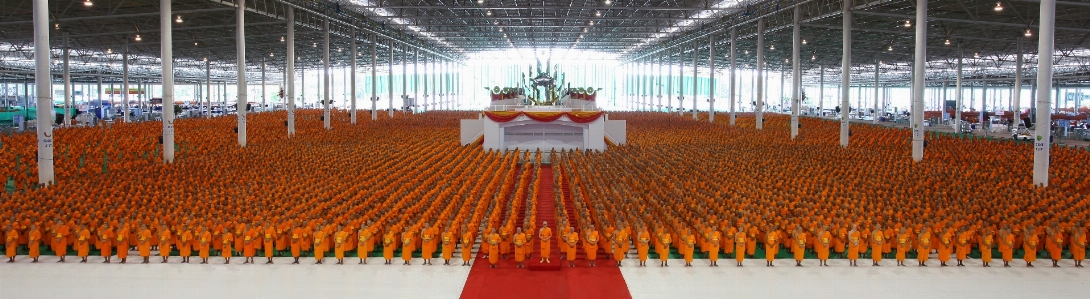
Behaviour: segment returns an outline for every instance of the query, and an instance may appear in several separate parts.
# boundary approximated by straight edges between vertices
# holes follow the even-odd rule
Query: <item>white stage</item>
[[[626,144],[626,120],[608,120],[608,114],[604,114],[593,121],[584,123],[573,121],[568,115],[564,115],[555,120],[547,122],[538,121],[526,115],[520,115],[510,121],[498,122],[481,113],[477,119],[461,119],[461,144],[465,145],[483,137],[482,148],[494,150],[539,150],[543,151],[573,149],[606,151],[606,139],[617,145]],[[526,106],[522,106],[504,111],[539,112],[572,112],[572,108],[561,108]]]

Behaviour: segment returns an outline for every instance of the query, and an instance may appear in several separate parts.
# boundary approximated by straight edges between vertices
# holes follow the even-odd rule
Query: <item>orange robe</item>
[[[473,232],[467,231],[462,235],[461,244],[462,248],[461,249],[461,257],[464,262],[468,262],[472,260],[472,249],[475,239]]]
[[[487,236],[488,250],[488,258],[490,264],[495,265],[498,261],[500,257],[500,250],[499,245],[501,242],[501,238],[499,234],[493,233]]]
[[[221,237],[221,256],[227,258],[232,257],[232,243],[235,239],[233,234],[229,231],[225,231]]]
[[[525,260],[526,250],[526,235],[523,233],[518,233],[514,235],[513,243],[514,245],[514,255],[516,262],[521,262]]]
[[[909,249],[909,238],[907,233],[901,233],[896,236],[896,243],[897,245],[896,250],[896,255],[895,257],[898,262],[903,262],[906,258],[906,254]]]
[[[269,226],[265,228],[263,238],[264,236],[264,242],[263,246],[265,258],[272,258],[277,247],[273,244],[276,240],[276,231],[273,226]]]
[[[105,257],[112,256],[113,235],[111,230],[107,229],[103,230],[101,228],[98,233],[98,238],[96,244],[96,248],[100,249],[100,256]]]
[[[303,236],[303,230],[299,227],[292,229],[290,239],[290,246],[292,257],[296,258],[300,257],[302,248]]]
[[[312,234],[313,240],[313,250],[314,256],[316,260],[321,261],[324,257],[326,249],[325,238],[326,240],[326,232],[323,230],[317,230]]]
[[[190,257],[192,254],[191,246],[191,242],[193,238],[192,232],[186,229],[181,235],[177,244],[179,250],[180,256],[185,257]]]
[[[28,232],[28,245],[29,251],[28,255],[32,258],[38,258],[40,255],[40,249],[41,243],[40,245],[42,235],[40,231],[36,228]]]
[[[945,262],[949,261],[953,244],[951,238],[951,232],[947,231],[940,236],[940,241],[938,244],[938,261]]]
[[[339,260],[344,258],[345,244],[348,239],[348,233],[341,230],[336,232],[334,238],[335,254],[335,258]]]
[[[456,239],[454,239],[454,233],[448,229],[447,231],[443,232],[441,236],[441,243],[442,251],[441,255],[443,260],[448,261],[453,258],[453,253],[455,249]]]
[[[1072,243],[1070,249],[1073,256],[1073,260],[1077,261],[1081,261],[1085,259],[1086,253],[1087,238],[1085,233],[1084,233],[1077,236],[1073,236],[1071,242]]]
[[[86,258],[89,254],[90,246],[90,241],[91,235],[88,229],[84,228],[78,232],[77,243],[76,242],[77,256],[82,258]]]
[[[830,251],[830,246],[832,242],[832,235],[829,231],[825,231],[820,234],[818,241],[816,245],[816,249],[819,260],[825,261],[829,259]]]
[[[116,244],[117,250],[117,257],[123,259],[127,258],[127,256],[129,249],[129,236],[128,227],[126,226],[119,229],[115,235]]]
[[[779,240],[776,232],[768,232],[766,236],[765,250],[766,261],[773,261],[778,253],[779,249]]]
[[[414,238],[415,237],[412,233],[408,232],[404,232],[401,237],[401,258],[406,262],[412,260],[412,253],[415,249]]]
[[[659,256],[660,261],[667,261],[669,257],[670,247],[672,240],[672,236],[668,233],[663,233],[660,237],[656,245],[656,252]]]
[[[649,246],[650,241],[649,234],[646,230],[641,230],[638,235],[637,251],[638,257],[641,262],[645,262],[648,257],[648,253],[650,245]]]
[[[598,243],[600,240],[599,235],[597,231],[591,231],[588,235],[585,241],[584,250],[586,255],[586,259],[591,261],[596,260],[598,247]]]
[[[66,238],[69,233],[68,227],[64,225],[58,225],[53,228],[52,237],[52,248],[57,256],[63,256],[67,254],[67,243]]]
[[[147,229],[142,229],[138,234],[138,245],[139,255],[142,257],[150,257],[150,243],[153,238],[151,231]]]
[[[795,238],[793,246],[793,256],[796,261],[801,261],[805,258],[806,239],[807,241],[806,233],[799,233]]]
[[[744,262],[745,257],[745,252],[747,244],[747,238],[745,232],[740,232],[735,234],[734,241],[735,247],[735,258],[738,263]]]
[[[18,245],[20,234],[14,229],[10,229],[5,235],[5,252],[6,256],[10,258],[16,256],[16,250]]]
[[[684,258],[687,263],[691,263],[693,259],[693,253],[694,255],[696,241],[695,236],[690,234],[690,235],[685,236],[684,245],[683,243],[684,248],[682,249],[684,250],[683,254]]]
[[[552,231],[550,227],[545,227],[539,230],[540,253],[542,257],[548,257],[551,253],[551,243],[553,242],[552,237]]]
[[[205,259],[209,258],[211,246],[210,246],[213,242],[211,233],[209,231],[205,231],[200,234],[199,239],[199,254],[200,258]]]
[[[931,235],[928,231],[918,236],[917,241],[918,244],[917,251],[918,256],[917,259],[920,262],[926,262],[929,258],[930,251],[932,248]]]
[[[570,263],[575,260],[577,255],[577,245],[579,241],[579,236],[575,231],[569,233],[565,240],[566,248],[568,249],[566,253],[567,255],[567,259]]]
[[[1023,245],[1024,255],[1023,260],[1030,263],[1035,262],[1038,248],[1039,238],[1035,233],[1031,233],[1029,238],[1027,238],[1023,241]]]
[[[254,257],[256,253],[256,247],[260,242],[257,235],[258,234],[256,229],[251,229],[244,231],[243,244],[243,253],[245,257]]]
[[[708,248],[706,248],[710,261],[714,262],[718,261],[719,257],[721,238],[721,233],[715,230],[710,236],[707,241]]]
[[[848,240],[847,244],[848,248],[847,256],[849,260],[854,261],[859,258],[860,237],[859,239],[860,233],[857,231],[851,231],[848,236]]]
[[[871,252],[872,260],[879,263],[882,259],[882,255],[886,240],[883,231],[879,230],[875,230],[872,234],[871,243]]]
[[[988,234],[981,237],[982,238],[981,243],[979,249],[981,253],[981,258],[983,262],[990,263],[992,260],[992,250],[994,243],[994,238],[992,234]]]

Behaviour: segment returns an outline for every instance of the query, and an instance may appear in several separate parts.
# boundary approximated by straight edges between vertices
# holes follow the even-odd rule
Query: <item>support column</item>
[[[205,115],[205,118],[211,118],[211,111],[212,109],[211,104],[212,90],[212,86],[210,78],[210,62],[205,57],[206,71],[206,82],[205,86],[206,94],[204,95],[206,104],[208,111]]]
[[[237,131],[238,142],[241,148],[246,146],[246,115],[247,99],[246,95],[247,89],[246,64],[245,31],[244,33],[245,23],[245,0],[238,0],[236,13],[237,25],[237,33],[236,38],[237,68],[237,97],[236,101],[237,119],[238,122]]]
[[[693,42],[693,89],[692,87],[693,104],[692,117],[694,121],[698,119],[697,113],[698,109],[697,103],[698,97],[697,98],[698,84],[698,54],[697,50],[698,48],[698,44],[695,39]]]
[[[393,76],[394,54],[394,43],[392,39],[387,40],[389,57],[388,62],[388,87],[389,97],[388,116],[392,119],[394,115],[393,110],[393,98],[394,94],[393,87]]]
[[[72,102],[72,93],[70,71],[70,65],[69,61],[70,57],[69,50],[67,33],[64,33],[63,42],[63,73],[64,95],[64,117],[63,124],[70,127],[72,118],[71,112]],[[123,77],[127,86],[127,45],[123,54]],[[128,122],[127,112],[124,116],[124,121]],[[125,104],[126,112],[127,110],[127,100]],[[127,98],[127,91],[126,93],[126,100]]]
[[[715,74],[715,54],[714,50],[715,46],[715,39],[714,35],[710,35],[709,38],[709,87],[709,122],[714,123],[715,110],[714,106],[715,100],[714,96],[715,86],[714,74]]]
[[[287,16],[287,34],[286,43],[285,74],[287,81],[286,87],[287,107],[287,128],[289,138],[295,134],[295,64],[296,60],[295,55],[295,39],[294,8],[288,5]]]
[[[172,50],[172,25],[171,0],[160,0],[161,47],[162,74],[161,72],[163,87],[162,100],[163,106],[162,113],[163,135],[163,158],[166,163],[172,163],[174,160],[174,111],[173,107],[174,101],[174,84]]]
[[[414,65],[413,72],[414,70],[413,81],[413,89],[414,91],[413,104],[412,110],[415,111],[419,103],[415,103],[420,100],[419,95],[419,80],[420,78],[418,69],[419,63],[419,49],[414,49],[413,58],[414,56]]]
[[[679,105],[678,109],[679,115],[684,115],[684,104],[683,106],[684,98],[684,59],[683,55],[684,51],[680,45],[678,49],[679,74],[678,79],[678,95]]]
[[[53,120],[52,79],[50,69],[51,60],[49,34],[49,9],[47,0],[34,0],[33,4],[35,79],[37,107],[36,116],[38,120],[37,131],[37,151],[38,185],[43,186],[48,186],[55,183],[54,166],[54,143],[52,122],[47,120]]]
[[[261,94],[262,104],[261,111],[265,111],[267,106],[266,78],[266,62],[264,57],[262,58],[261,73]]]
[[[818,95],[819,99],[818,104],[818,116],[823,118],[824,108],[824,99],[825,75],[824,77],[825,72],[824,65],[819,65],[819,71],[820,73]]]
[[[655,72],[655,78],[657,81],[655,85],[657,91],[656,96],[657,103],[655,107],[655,111],[661,111],[662,107],[662,84],[662,54],[660,53],[657,60],[657,69]]]
[[[1051,102],[1050,93],[1052,86],[1053,69],[1052,64],[1054,50],[1055,10],[1056,1],[1041,1],[1040,12],[1039,44],[1038,51],[1040,56],[1038,60],[1037,99],[1036,105],[1038,109],[1035,113],[1037,118],[1035,128],[1033,179],[1033,184],[1042,187],[1048,187],[1051,134],[1050,130],[1051,116]]]
[[[924,104],[924,95],[926,83],[926,56],[927,22],[927,0],[916,0],[915,52],[913,62],[914,66],[912,95],[914,104],[911,116],[913,118],[912,127],[912,156],[914,161],[918,162],[922,161],[924,154],[924,143],[925,137],[923,124]]]
[[[731,126],[735,126],[736,116],[736,105],[738,101],[736,91],[736,43],[737,39],[736,28],[732,27],[730,33],[730,67],[729,90],[730,112],[729,122]]]
[[[880,81],[880,68],[881,62],[876,59],[875,62],[874,87],[874,99],[872,117],[872,124],[878,124],[878,117],[881,112],[879,108],[880,96],[880,87],[879,89]]]
[[[758,30],[757,35],[758,39],[757,44],[757,67],[756,65],[757,71],[756,78],[757,82],[756,87],[755,128],[759,130],[763,130],[763,110],[764,88],[765,80],[763,75],[764,71],[764,39],[765,23],[763,18],[759,18],[757,21]]]
[[[358,50],[356,44],[356,33],[354,27],[350,31],[351,38],[350,45],[351,49],[350,56],[351,54],[350,75],[350,91],[351,95],[350,97],[351,105],[350,118],[351,124],[356,124],[357,116],[357,101],[356,86],[357,82],[356,77],[356,72],[358,56]]]
[[[428,111],[429,103],[428,101],[430,97],[428,90],[428,57],[427,53],[424,54],[422,66],[423,70],[422,81],[424,96],[422,107],[424,112]]]
[[[672,57],[666,53],[666,58],[667,70],[665,78],[667,90],[665,96],[667,99],[667,103],[666,107],[665,112],[670,113],[673,108],[672,106],[673,96],[673,79],[672,72],[673,68]]]
[[[1019,39],[1016,44],[1017,49],[1016,60],[1016,68],[1015,79],[1013,89],[1011,110],[1013,114],[1012,132],[1016,132],[1022,123],[1022,120],[1020,116],[1020,100],[1021,88],[1023,83],[1022,74],[1023,64],[1024,64],[1022,52],[1022,39]]]
[[[129,62],[128,57],[128,39],[126,39],[122,55],[123,62],[122,79],[122,93],[123,121],[128,124],[129,120],[129,115],[130,111],[129,106],[129,76],[128,66]],[[67,67],[68,63],[67,61],[68,57],[67,49],[66,48],[65,59],[65,63],[66,67],[65,72],[66,99],[65,101],[66,105],[65,109],[66,119],[65,121],[66,125],[70,125],[71,120],[69,115],[71,109],[68,103],[70,103],[71,94],[69,89],[70,79],[69,71]]]
[[[961,131],[961,124],[962,118],[961,114],[962,110],[963,92],[963,84],[962,80],[963,76],[962,70],[963,64],[963,52],[960,46],[960,40],[957,46],[958,56],[956,68],[955,97],[955,118],[953,123],[955,132],[960,133]]]
[[[403,83],[402,94],[403,107],[406,106],[408,96],[407,93],[407,85],[408,79],[407,74],[407,63],[408,59],[404,57],[408,56],[408,48],[407,45],[403,52],[402,65],[403,66],[402,71],[402,79]]]
[[[850,95],[850,83],[851,73],[850,75],[852,36],[851,32],[852,24],[852,16],[851,9],[853,6],[853,0],[844,0],[842,10],[843,15],[842,28],[842,70],[841,95],[840,144],[843,147],[847,147],[849,143],[849,119],[850,103],[849,99]]]
[[[371,52],[371,80],[372,98],[371,96],[372,107],[371,111],[372,121],[377,120],[377,71],[377,34],[372,34],[371,45],[372,43]]]
[[[799,135],[799,127],[800,91],[802,82],[801,77],[800,61],[801,39],[800,27],[801,25],[801,17],[800,6],[795,5],[793,15],[793,27],[792,56],[791,60],[792,64],[792,94],[790,131],[792,140]]]
[[[328,130],[331,129],[330,94],[330,75],[331,69],[330,64],[330,38],[329,19],[325,18],[323,21],[323,38],[324,44],[322,81],[323,79],[323,96],[322,100],[323,108],[323,122],[324,128]]]

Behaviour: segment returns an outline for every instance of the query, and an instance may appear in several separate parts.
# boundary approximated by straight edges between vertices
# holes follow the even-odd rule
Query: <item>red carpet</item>
[[[499,260],[496,269],[489,268],[484,252],[479,252],[473,263],[471,271],[461,295],[462,299],[479,298],[591,298],[595,299],[610,298],[631,298],[626,284],[618,268],[609,260],[604,259],[600,253],[596,268],[588,268],[588,263],[580,252],[575,268],[566,267],[566,262],[561,259],[556,242],[559,238],[559,232],[555,226],[555,209],[551,166],[543,164],[541,185],[538,189],[537,221],[547,221],[554,232],[551,258],[552,262],[544,266],[565,265],[557,271],[532,271],[526,268],[517,268],[513,258]],[[535,245],[533,255],[528,258],[532,267],[540,258],[540,247]],[[566,184],[562,182],[561,187],[565,194],[565,207],[572,207]],[[575,212],[569,208],[569,216]]]

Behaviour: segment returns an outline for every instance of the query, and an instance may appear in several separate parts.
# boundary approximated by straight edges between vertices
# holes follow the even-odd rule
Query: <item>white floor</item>
[[[144,297],[167,298],[334,298],[459,298],[471,267],[453,266],[422,266],[422,260],[414,260],[412,266],[383,265],[381,258],[369,258],[369,265],[357,265],[354,259],[346,259],[346,265],[333,265],[328,257],[325,265],[313,265],[313,258],[301,259],[302,265],[290,265],[290,258],[277,258],[274,265],[242,265],[239,258],[232,259],[232,264],[223,266],[221,258],[213,258],[210,265],[182,264],[174,256],[169,264],[101,264],[101,258],[95,257],[87,264],[79,264],[77,259],[71,256],[68,263],[55,263],[56,257],[43,257],[38,264],[31,264],[28,257],[20,256],[14,264],[0,263],[0,298],[123,298]],[[930,267],[894,267],[895,261],[885,260],[882,267],[869,267],[869,261],[860,261],[861,267],[852,268],[843,260],[832,260],[829,267],[818,267],[815,260],[804,261],[805,268],[794,267],[792,260],[779,260],[773,268],[764,267],[764,260],[747,260],[743,268],[736,268],[732,259],[720,259],[720,267],[707,267],[708,260],[696,260],[693,267],[683,267],[683,260],[670,260],[671,267],[660,268],[657,261],[648,261],[649,267],[636,267],[636,260],[627,260],[621,270],[633,298],[725,297],[774,298],[1033,298],[1086,298],[1090,287],[1090,268],[1074,268],[1071,260],[1062,261],[1063,268],[1051,268],[1048,261],[1039,261],[1036,268],[1025,268],[1023,262],[1015,261],[1012,268],[982,268],[977,260],[967,262],[967,267],[937,267],[937,261],[929,262]]]
[[[881,267],[870,267],[870,260],[860,260],[859,267],[848,267],[847,260],[829,260],[829,267],[817,267],[817,260],[805,260],[802,268],[794,267],[794,260],[777,260],[773,268],[765,267],[763,259],[745,261],[742,268],[736,267],[733,259],[720,259],[718,267],[708,267],[708,260],[695,260],[692,267],[684,267],[684,260],[669,260],[670,267],[660,268],[657,261],[648,260],[647,267],[636,267],[637,261],[628,259],[621,269],[633,299],[690,297],[701,298],[914,298],[990,298],[1090,298],[1090,268],[1075,268],[1072,260],[1061,261],[1062,268],[1050,268],[1051,261],[1039,260],[1033,268],[1026,268],[1021,261],[1014,261],[1011,268],[1003,268],[1001,261],[989,268],[983,268],[978,260],[966,261],[966,267],[939,267],[935,260],[928,262],[929,267],[919,268],[910,260],[907,267],[895,267],[896,260],[884,260]]]
[[[422,266],[422,260],[415,259],[412,266],[384,265],[381,258],[370,258],[367,265],[357,265],[357,258],[345,258],[345,265],[335,265],[335,259],[326,258],[323,265],[313,265],[314,258],[300,259],[300,265],[290,265],[291,258],[276,258],[273,265],[263,265],[263,258],[258,258],[259,265],[242,265],[242,258],[232,258],[230,265],[222,265],[223,258],[211,258],[208,265],[192,264],[180,264],[179,257],[172,257],[169,264],[156,263],[158,257],[152,257],[152,264],[102,264],[100,257],[94,257],[86,264],[80,264],[78,258],[68,257],[68,263],[55,263],[56,256],[42,257],[38,264],[32,264],[27,256],[19,256],[14,264],[0,263],[0,298],[255,298],[459,298],[471,267],[451,266]]]

